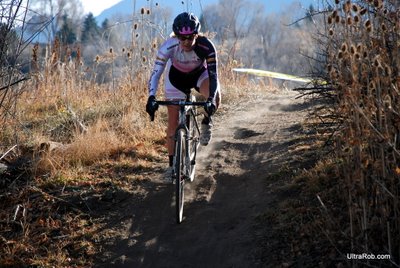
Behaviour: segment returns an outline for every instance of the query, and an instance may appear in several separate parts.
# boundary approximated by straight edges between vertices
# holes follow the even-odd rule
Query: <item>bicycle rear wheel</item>
[[[181,223],[183,219],[184,195],[185,171],[185,164],[186,166],[185,159],[186,158],[185,151],[186,151],[185,132],[183,129],[179,129],[177,132],[175,150],[175,173],[176,196],[175,200],[176,204],[176,215],[177,223]]]

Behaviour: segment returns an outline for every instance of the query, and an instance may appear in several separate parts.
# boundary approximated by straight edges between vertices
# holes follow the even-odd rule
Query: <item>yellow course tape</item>
[[[259,76],[263,76],[280,79],[292,81],[301,82],[307,83],[316,82],[316,80],[299,77],[297,76],[280,73],[262,70],[257,69],[243,68],[233,68],[232,70],[236,72],[246,73],[255,75]],[[325,84],[327,82],[322,81],[317,83],[321,84]]]

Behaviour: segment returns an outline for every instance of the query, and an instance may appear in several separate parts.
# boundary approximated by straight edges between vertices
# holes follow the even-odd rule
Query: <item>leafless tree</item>
[[[230,59],[236,59],[240,61],[248,67],[253,67],[299,75],[307,74],[311,68],[308,63],[308,58],[303,55],[313,54],[313,43],[311,39],[311,28],[304,19],[293,24],[301,14],[296,13],[298,9],[290,6],[285,9],[285,12],[273,14],[266,14],[264,11],[264,6],[247,0],[236,0],[232,1],[220,0],[218,4],[207,7],[204,12],[203,19],[205,26],[205,31],[216,32],[216,40],[227,50],[225,54]]]
[[[22,39],[23,32],[25,28],[25,24],[28,2],[24,7],[23,0],[0,1],[0,86],[0,120],[3,124],[5,117],[14,117],[16,106],[16,100],[20,93],[23,87],[23,81],[28,78],[21,71],[21,66],[20,57],[22,52],[26,47],[26,41]]]
[[[83,8],[80,0],[31,0],[30,8],[29,13],[29,20],[27,24],[28,29],[30,33],[39,32],[45,36],[42,39],[46,42],[50,43],[54,38],[57,32],[60,28],[62,21],[63,15],[67,14],[71,20],[72,28],[79,29],[83,16]],[[46,27],[42,26],[46,25]]]

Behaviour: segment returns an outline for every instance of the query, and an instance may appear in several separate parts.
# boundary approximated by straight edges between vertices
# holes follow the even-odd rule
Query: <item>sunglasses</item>
[[[181,41],[189,40],[192,41],[195,37],[195,35],[178,35],[177,38]]]

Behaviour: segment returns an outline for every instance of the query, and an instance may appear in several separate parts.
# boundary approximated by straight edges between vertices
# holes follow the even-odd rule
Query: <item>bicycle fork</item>
[[[191,160],[191,154],[190,141],[191,137],[190,137],[188,128],[186,126],[181,128],[184,132],[184,140],[186,151],[185,149],[184,161],[183,174],[181,174],[184,178],[186,180],[190,177],[191,165],[194,164]],[[180,172],[176,170],[175,171],[176,165],[176,155],[174,155],[173,166],[174,167],[173,174],[173,179],[176,178],[177,172]],[[175,144],[177,140],[177,136],[174,137],[175,142]],[[194,157],[196,156],[196,152],[193,153],[195,153]],[[178,133],[179,129],[176,133]]]

